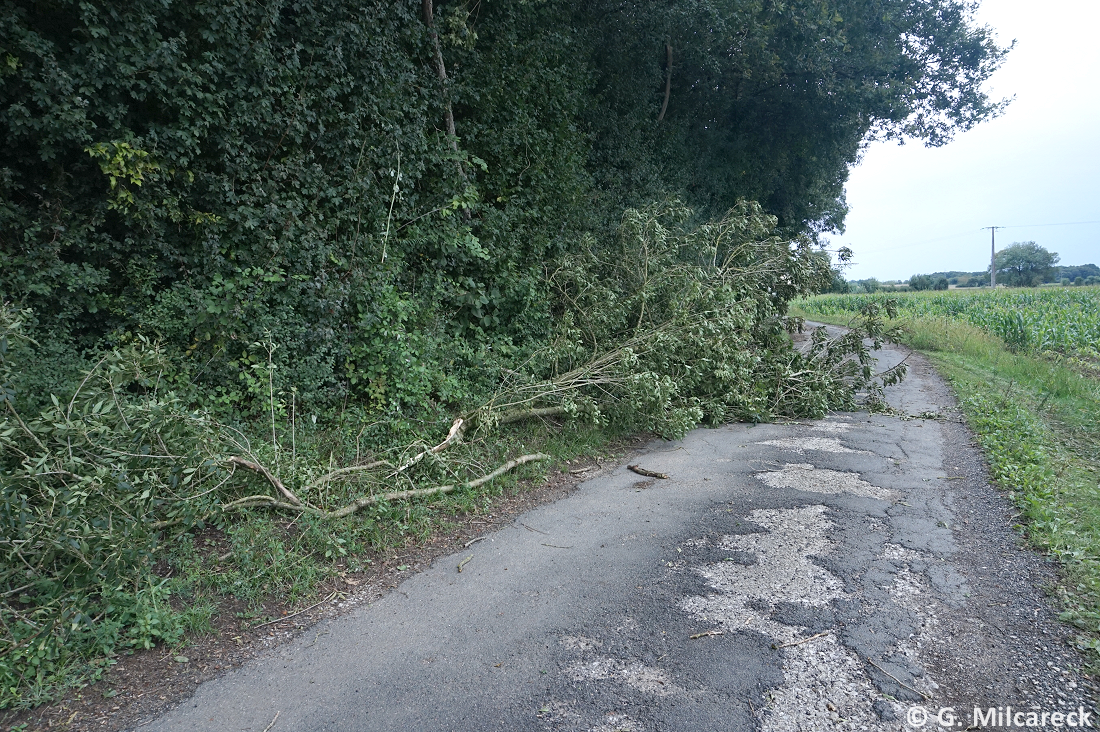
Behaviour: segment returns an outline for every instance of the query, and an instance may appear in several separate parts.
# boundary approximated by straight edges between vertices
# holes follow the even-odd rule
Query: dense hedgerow
[[[957,0],[891,1],[874,10],[860,2],[572,4],[551,0],[511,3],[438,3],[429,28],[420,0],[117,2],[3,0],[0,22],[0,294],[34,313],[26,325],[55,355],[29,392],[43,395],[78,376],[102,349],[140,335],[163,343],[175,384],[194,386],[206,406],[228,413],[257,411],[247,373],[254,364],[253,342],[278,342],[276,386],[313,412],[329,413],[349,403],[390,418],[435,403],[456,404],[491,386],[480,379],[500,358],[542,347],[552,330],[545,262],[576,249],[586,233],[610,243],[623,211],[669,197],[681,198],[704,220],[721,216],[741,198],[759,201],[787,237],[829,228],[843,217],[842,183],[867,134],[913,136],[936,144],[998,111],[979,88],[1003,55]],[[443,120],[452,109],[458,138],[448,138]]]

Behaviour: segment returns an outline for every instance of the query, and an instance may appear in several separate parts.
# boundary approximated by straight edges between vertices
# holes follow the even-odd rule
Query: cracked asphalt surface
[[[955,413],[950,392],[925,362],[913,355],[909,378],[887,392],[896,415],[840,414],[818,421],[695,430],[680,442],[656,441],[632,461],[671,478],[649,480],[618,466],[594,476],[569,497],[521,515],[513,524],[410,578],[382,599],[327,622],[234,672],[202,685],[193,697],[142,730],[253,730],[292,730],[892,730],[916,729],[910,708],[918,704],[931,711],[925,729],[939,729],[935,715],[942,706],[956,709],[958,730],[973,726],[973,707],[1068,713],[1094,710],[1095,691],[1078,670],[1082,661],[1042,588],[1054,581],[1054,565],[1021,547],[1012,506],[990,486],[978,451]],[[879,358],[885,368],[906,355],[896,348]]]

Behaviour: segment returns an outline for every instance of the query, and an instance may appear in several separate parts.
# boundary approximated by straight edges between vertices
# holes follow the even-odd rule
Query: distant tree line
[[[1100,284],[1100,268],[1095,264],[1068,266],[1058,266],[1060,256],[1030,241],[1015,243],[996,253],[997,275],[996,280],[998,285],[1012,287],[1037,287],[1041,285],[1058,283],[1064,286],[1083,286]],[[840,274],[835,274],[829,292],[873,293],[882,290],[946,290],[953,286],[963,288],[988,287],[990,282],[989,268],[982,272],[945,271],[928,274],[915,274],[906,281],[884,283],[875,278],[846,281]]]

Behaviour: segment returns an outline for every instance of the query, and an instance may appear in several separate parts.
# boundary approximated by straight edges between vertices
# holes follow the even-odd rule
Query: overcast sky
[[[852,170],[847,188],[849,208],[845,234],[830,237],[831,249],[845,244],[855,252],[854,265],[846,272],[846,278],[906,279],[913,274],[952,270],[977,271],[988,267],[991,232],[980,229],[992,225],[1011,227],[995,232],[998,251],[1013,242],[1032,240],[1061,256],[1061,264],[1100,263],[1100,49],[1096,36],[1100,23],[1100,4],[1092,0],[1054,0],[1040,4],[1030,0],[983,0],[978,21],[994,28],[1002,46],[1016,39],[1017,45],[988,84],[994,98],[1016,95],[1004,115],[957,137],[945,147],[930,149],[918,144],[876,143],[869,148],[861,164]]]

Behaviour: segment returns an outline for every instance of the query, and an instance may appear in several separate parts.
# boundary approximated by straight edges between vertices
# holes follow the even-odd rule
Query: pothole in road
[[[806,451],[814,451],[838,453],[871,454],[867,451],[852,449],[842,444],[838,438],[826,437],[809,437],[803,438],[791,437],[758,442],[753,444],[772,446],[793,451],[800,454]]]
[[[861,730],[896,729],[905,709],[899,702],[884,698],[872,684],[864,660],[841,643],[833,629],[808,637],[806,627],[775,621],[773,610],[782,602],[818,608],[849,597],[840,578],[811,560],[834,552],[838,544],[829,538],[835,527],[821,504],[796,508],[756,510],[747,518],[767,531],[760,533],[724,536],[719,542],[720,548],[755,553],[758,563],[751,565],[723,562],[695,567],[716,594],[684,598],[679,606],[701,620],[715,623],[724,631],[752,630],[770,637],[780,649],[785,683],[769,692],[770,703],[762,719],[762,729],[771,732],[830,729]],[[874,491],[883,491],[848,474],[838,473],[831,477],[835,483],[877,498]],[[917,578],[906,572],[902,585],[894,591],[899,600],[910,600],[922,589]],[[771,474],[778,481],[793,481],[804,474],[834,472],[787,466],[791,468]],[[895,651],[908,657],[915,653],[916,638],[896,644]],[[904,553],[891,559],[909,559],[907,550],[889,545],[893,554]]]
[[[817,468],[811,464],[795,463],[785,465],[781,470],[758,473],[757,478],[773,488],[785,488],[815,493],[837,495],[845,493],[887,501],[899,498],[899,493],[879,487],[861,479],[858,474]]]

